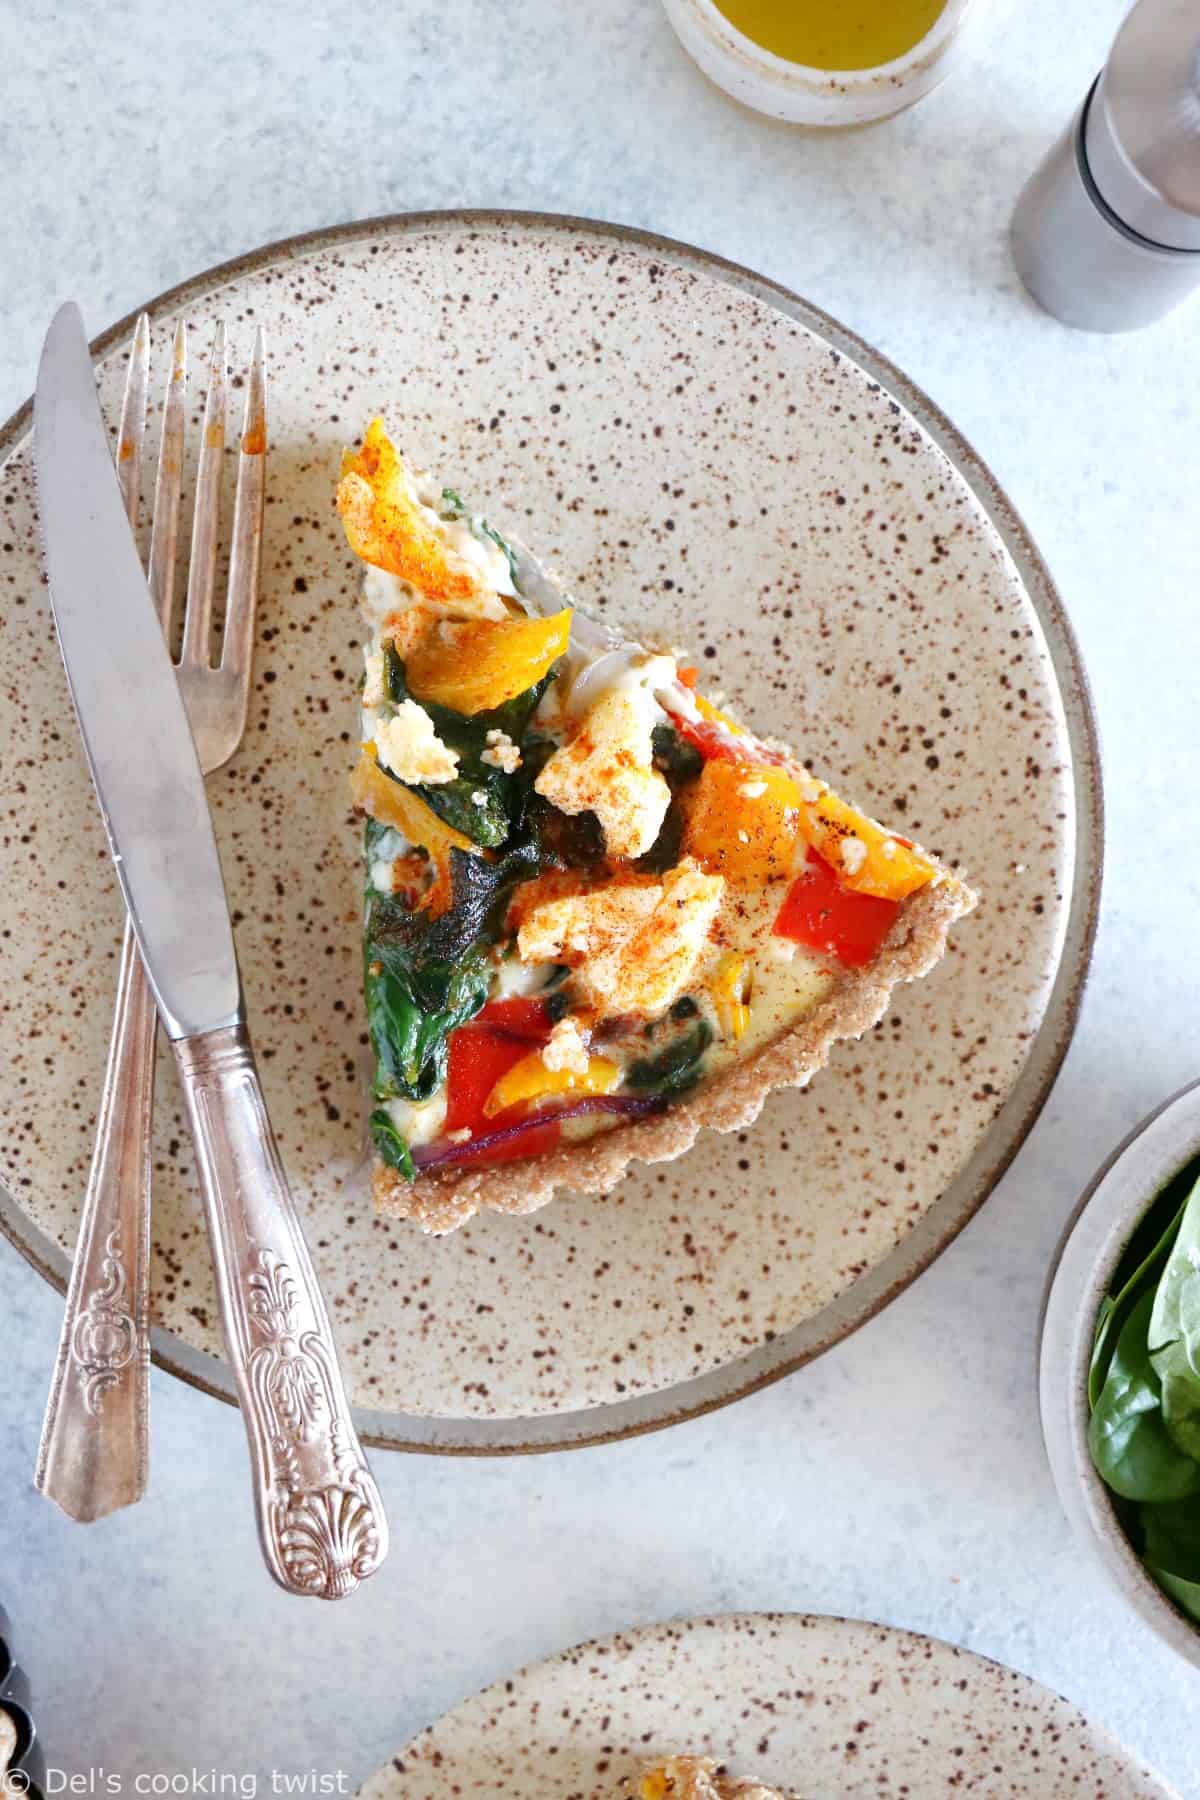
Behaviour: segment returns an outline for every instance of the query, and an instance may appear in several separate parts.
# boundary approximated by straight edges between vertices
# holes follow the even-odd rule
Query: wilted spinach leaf
[[[674,1096],[684,1093],[699,1081],[703,1056],[712,1042],[713,1032],[707,1021],[700,1020],[695,1026],[652,1057],[635,1060],[627,1070],[627,1085],[636,1090]]]
[[[364,986],[368,1024],[376,1059],[374,1097],[384,1099],[398,1095],[417,1101],[428,1099],[444,1079],[449,1033],[481,1009],[487,998],[489,976],[481,952],[456,965],[417,958],[411,950],[370,936],[371,919],[368,915]]]
[[[652,738],[653,761],[655,765],[668,779],[672,786],[698,776],[703,766],[703,756],[670,722],[662,721],[653,727]]]
[[[379,1155],[384,1162],[410,1180],[415,1179],[415,1168],[409,1146],[385,1109],[377,1109],[370,1117],[370,1128],[373,1142]]]
[[[685,821],[683,811],[677,800],[672,798],[655,842],[635,863],[636,868],[647,873],[661,874],[677,866],[680,859]]]
[[[494,848],[502,844],[513,828],[523,803],[523,785],[518,778],[482,760],[490,730],[501,730],[519,747],[533,713],[554,676],[553,670],[531,688],[498,707],[469,716],[433,702],[419,701],[442,741],[459,753],[459,772],[450,782],[418,785],[415,790],[439,817],[483,847]],[[395,706],[410,698],[404,664],[391,643],[384,645],[384,692]]]
[[[504,843],[511,827],[505,789],[508,779],[499,771],[488,769],[486,773],[460,774],[448,782],[421,786],[416,790],[434,813],[446,823],[483,847],[494,848]]]
[[[414,1100],[428,1099],[445,1077],[449,1034],[483,1008],[491,979],[485,950],[498,933],[512,888],[538,871],[538,852],[533,840],[525,838],[491,861],[453,848],[449,854],[452,905],[437,917],[415,910],[397,896],[369,893],[365,930],[365,988],[368,1023],[376,1058],[375,1095],[381,1099],[399,1095]]]

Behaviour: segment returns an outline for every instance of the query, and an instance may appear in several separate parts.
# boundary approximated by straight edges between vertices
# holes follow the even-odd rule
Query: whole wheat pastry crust
[[[427,1173],[410,1182],[383,1165],[377,1165],[372,1186],[379,1214],[413,1221],[429,1234],[448,1234],[483,1210],[522,1215],[538,1210],[560,1193],[607,1193],[619,1182],[632,1161],[652,1163],[674,1160],[691,1147],[703,1126],[724,1133],[744,1128],[758,1117],[769,1094],[779,1088],[804,1086],[826,1063],[836,1041],[860,1037],[883,1017],[895,986],[924,976],[942,956],[951,924],[976,906],[976,896],[957,879],[943,878],[908,897],[876,957],[865,967],[844,970],[831,992],[798,1022],[756,1052],[703,1083],[688,1100],[673,1102],[667,1111],[617,1127],[538,1157],[494,1167],[452,1169]]]

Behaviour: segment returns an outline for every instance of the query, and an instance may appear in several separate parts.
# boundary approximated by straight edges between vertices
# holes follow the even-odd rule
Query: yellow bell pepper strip
[[[711,983],[711,991],[724,1035],[736,1041],[743,1035],[749,1023],[750,1009],[746,1001],[746,962],[742,955],[730,951],[722,957]]]
[[[849,891],[892,901],[901,900],[938,877],[935,864],[904,839],[889,833],[781,753],[769,749],[697,695],[702,721],[697,724],[672,715],[680,731],[706,758],[693,805],[687,845],[705,865],[737,879],[762,881],[787,871],[786,848],[793,818],[800,837],[826,861]],[[747,802],[747,793],[758,783],[766,784],[758,801]],[[756,821],[748,816],[756,803],[762,810]]]
[[[405,676],[407,687],[416,700],[435,703],[470,717],[503,705],[539,683],[567,648],[572,614],[570,607],[548,617],[512,617],[501,620],[444,621],[415,641],[406,655]]]
[[[410,842],[426,849],[432,856],[443,855],[453,847],[478,856],[485,852],[465,835],[440,819],[415,792],[387,775],[378,765],[372,746],[365,745],[351,777],[351,792],[354,803],[373,818],[400,831]]]
[[[540,1050],[533,1050],[513,1065],[496,1083],[484,1104],[484,1114],[493,1117],[516,1105],[532,1103],[565,1094],[605,1094],[611,1091],[620,1079],[621,1070],[615,1062],[602,1056],[589,1056],[586,1072],[576,1072],[566,1069],[552,1070],[546,1066]]]
[[[452,554],[415,499],[402,458],[389,438],[380,418],[371,422],[360,451],[344,455],[336,502],[350,546],[362,560],[408,581],[421,595],[444,602],[468,603],[494,598],[481,572]]]
[[[936,878],[937,867],[910,844],[888,832],[826,788],[815,801],[802,805],[799,827],[808,844],[834,869],[840,881],[853,892],[897,902]]]
[[[762,884],[770,880],[786,878],[792,873],[801,825],[802,790],[785,770],[769,765],[714,758],[706,761],[686,803],[685,849],[710,871],[744,884]]]

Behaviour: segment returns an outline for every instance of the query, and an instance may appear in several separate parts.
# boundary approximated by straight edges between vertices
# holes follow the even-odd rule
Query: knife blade
[[[204,784],[180,692],[122,502],[80,310],[70,302],[57,311],[45,340],[34,396],[34,451],[40,518],[52,609],[76,714],[118,877],[166,1032],[173,1040],[234,1023],[240,1018],[240,989],[231,923]]]
[[[344,1597],[377,1571],[387,1553],[388,1533],[381,1498],[358,1440],[320,1287],[269,1121],[242,1010],[230,920],[203,782],[181,696],[121,502],[79,310],[67,304],[56,315],[46,339],[35,392],[34,449],[44,547],[54,615],[73,698],[110,845],[146,969],[175,1054],[211,1241],[224,1332],[249,1443],[260,1542],[271,1574],[289,1592],[333,1600]]]

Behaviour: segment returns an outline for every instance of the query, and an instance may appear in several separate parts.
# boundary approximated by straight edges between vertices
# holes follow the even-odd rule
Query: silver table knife
[[[247,1032],[228,907],[201,772],[173,671],[122,503],[79,309],[67,304],[54,317],[43,348],[35,396],[34,449],[41,523],[52,605],[67,675],[112,855],[151,987],[179,1068],[211,1237],[226,1339],[249,1440],[260,1538],[271,1574],[291,1592],[338,1599],[375,1571],[387,1552],[387,1530],[379,1496],[353,1427],[325,1307],[267,1116]]]

